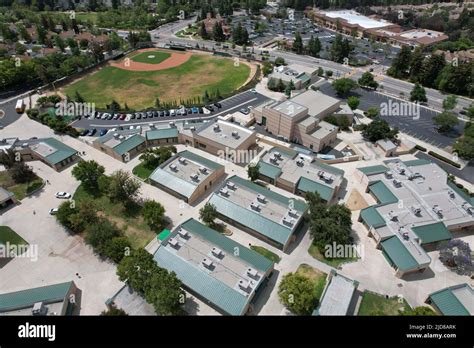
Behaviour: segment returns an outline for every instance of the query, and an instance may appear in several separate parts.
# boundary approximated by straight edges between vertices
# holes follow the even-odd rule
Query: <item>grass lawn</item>
[[[336,268],[342,264],[345,263],[357,261],[358,259],[357,257],[349,258],[340,258],[326,259],[320,252],[317,247],[312,244],[311,244],[308,250],[308,252],[312,257],[333,267]]]
[[[107,196],[101,196],[97,197],[91,195],[84,190],[82,186],[79,186],[74,195],[74,201],[79,202],[84,199],[88,198],[96,202],[101,211],[100,214],[115,224],[124,231],[125,235],[129,238],[131,245],[135,248],[144,247],[154,238],[155,238],[158,231],[154,231],[146,224],[141,215],[139,206],[129,211],[124,210],[123,206],[119,203],[111,202]]]
[[[410,309],[410,307],[407,302],[403,299],[402,304],[397,297],[386,298],[383,296],[367,292],[364,292],[360,306],[358,315],[368,316],[383,315],[399,315],[398,310],[403,308]]]
[[[131,58],[132,61],[144,63],[154,64],[158,64],[169,58],[171,54],[161,51],[149,51],[147,52],[142,52],[132,57]]]
[[[154,169],[150,169],[144,166],[143,163],[140,163],[140,164],[134,167],[132,171],[134,175],[135,175],[144,180],[147,180],[149,176],[150,176]]]
[[[256,252],[260,254],[269,259],[275,263],[279,263],[279,262],[281,259],[278,255],[263,247],[259,246],[252,245],[250,248]]]
[[[7,171],[0,171],[0,186],[14,193],[17,200],[21,200],[27,196],[30,193],[42,186],[43,181],[40,177],[36,177],[33,181],[28,184],[24,183],[25,184],[16,184],[10,176]]]
[[[327,275],[324,273],[306,264],[301,264],[297,269],[296,273],[301,275],[311,280],[314,284],[316,297],[319,302],[323,292],[325,286],[326,280]]]
[[[10,245],[28,245],[28,243],[14,231],[9,227],[7,226],[0,226],[0,244],[6,244],[8,241]]]
[[[96,12],[76,12],[75,15],[77,20],[82,21],[89,21],[93,23],[94,25],[97,21],[98,17],[98,13]]]
[[[96,103],[96,107],[104,107],[114,99],[122,105],[126,103],[130,108],[139,109],[153,106],[157,97],[162,101],[176,101],[196,97],[201,97],[206,89],[210,93],[218,90],[223,95],[231,93],[245,83],[250,73],[250,69],[245,63],[235,67],[232,59],[220,58],[203,55],[192,55],[188,61],[179,66],[165,70],[140,72],[123,70],[119,68],[108,66],[95,73],[80,80],[67,87],[64,91],[67,95],[74,95],[77,90],[87,101]]]

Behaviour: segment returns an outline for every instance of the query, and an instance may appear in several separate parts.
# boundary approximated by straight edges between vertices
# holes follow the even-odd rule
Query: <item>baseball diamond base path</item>
[[[159,51],[169,53],[171,56],[162,62],[157,64],[153,64],[138,62],[132,60],[133,56],[131,57],[126,57],[121,60],[117,62],[111,62],[110,65],[111,66],[125,70],[132,71],[154,71],[163,70],[171,68],[176,67],[188,61],[192,54],[189,52],[179,52],[167,50],[152,48],[147,49],[143,49],[136,51],[134,55],[150,51],[154,52]]]

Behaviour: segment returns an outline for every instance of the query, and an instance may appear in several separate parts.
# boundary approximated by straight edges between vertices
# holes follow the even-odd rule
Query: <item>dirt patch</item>
[[[369,206],[361,194],[357,189],[353,189],[346,203],[346,205],[351,211],[360,210],[366,208]]]
[[[168,53],[172,55],[169,58],[158,64],[153,64],[137,62],[130,59],[132,57],[126,57],[121,60],[117,62],[111,62],[110,66],[130,71],[154,71],[163,70],[175,67],[180,65],[188,61],[192,54],[189,52],[178,52],[166,50],[159,50],[155,48],[147,48],[149,49],[144,49],[134,52],[134,56],[143,52],[154,51],[160,51]]]

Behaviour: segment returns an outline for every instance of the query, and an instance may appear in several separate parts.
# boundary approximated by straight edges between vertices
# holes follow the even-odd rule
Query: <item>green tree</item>
[[[106,242],[103,251],[105,256],[112,260],[114,262],[118,264],[125,256],[129,255],[132,249],[130,242],[127,237],[123,236],[117,236],[119,237],[114,237]]]
[[[72,218],[77,212],[75,208],[73,208],[71,202],[67,201],[66,201],[62,203],[61,203],[55,216],[58,222],[65,227],[74,232],[79,232],[74,230],[73,229]]]
[[[416,83],[415,84],[410,94],[410,101],[415,102],[427,102],[426,92],[425,90],[420,84]]]
[[[457,96],[451,94],[443,100],[443,110],[448,111],[454,110],[457,104]]]
[[[218,215],[217,209],[214,205],[210,203],[206,203],[199,211],[200,218],[205,224],[209,226],[213,226]]]
[[[318,300],[315,293],[315,287],[309,278],[296,273],[289,273],[284,275],[279,286],[278,293],[280,302],[293,313],[297,315],[310,315],[316,306]]]
[[[207,32],[204,22],[202,21],[200,26],[199,33],[199,34],[203,40],[208,40],[209,38],[209,34]]]
[[[248,166],[247,173],[247,174],[250,180],[253,182],[259,178],[260,172],[260,168],[259,164],[251,164]]]
[[[281,57],[277,57],[275,60],[275,65],[278,66],[286,65],[285,59]]]
[[[369,107],[366,112],[366,116],[370,118],[374,118],[378,116],[379,114],[379,109],[377,107],[373,106],[371,107]]]
[[[375,80],[373,74],[372,74],[369,72],[365,72],[358,80],[358,82],[359,86],[376,90],[377,89],[379,85]]]
[[[107,245],[113,238],[117,237],[121,237],[123,233],[117,226],[106,219],[102,218],[95,223],[87,226],[87,231],[85,239],[86,243],[91,245],[96,253],[102,256],[106,256]]]
[[[114,305],[110,305],[107,310],[102,311],[100,315],[103,316],[127,316],[128,314],[122,309],[118,308]]]
[[[23,162],[16,162],[15,164],[8,169],[8,173],[15,183],[19,184],[24,183],[29,183],[35,179],[37,177],[33,170],[27,165]]]
[[[62,51],[60,52],[65,52],[65,49],[66,45],[63,39],[58,35],[57,34],[54,38],[55,46],[59,48]]]
[[[213,39],[218,42],[222,42],[225,41],[225,36],[222,28],[222,24],[220,22],[216,22],[214,25],[213,30]]]
[[[461,158],[465,160],[473,160],[474,158],[474,137],[466,136],[466,135],[463,137],[458,139],[456,143],[453,146],[454,150],[458,155]]]
[[[347,95],[350,91],[356,88],[357,86],[356,82],[349,78],[342,78],[335,80],[332,84],[333,89],[334,89],[339,96],[343,96]]]
[[[158,266],[150,253],[142,248],[132,251],[130,255],[123,258],[117,267],[117,273],[119,280],[125,282],[134,290],[141,293],[145,293],[149,286],[151,275],[158,271]]]
[[[285,93],[288,98],[292,97],[291,96],[291,93],[294,89],[295,91],[295,86],[292,79],[291,81],[290,79],[290,81],[285,88]]]
[[[351,46],[349,40],[345,39],[343,39],[342,35],[338,34],[335,39],[331,46],[330,51],[330,56],[331,60],[336,61],[334,62],[341,63],[348,62],[348,60],[353,48]]]
[[[99,186],[98,182],[100,177],[104,175],[105,171],[105,168],[93,160],[88,161],[81,161],[73,168],[72,173],[76,180],[80,181],[86,191],[90,193],[97,193],[99,190]]]
[[[185,294],[182,288],[182,284],[174,272],[170,272],[165,269],[159,269],[159,271],[152,273],[152,274],[149,280],[149,287],[145,293],[147,302],[152,304],[156,313],[162,315],[177,315],[182,314],[182,305],[185,301]]]
[[[160,203],[153,200],[148,200],[144,202],[141,213],[145,221],[153,230],[157,230],[161,228],[164,222],[165,213],[165,209]]]
[[[132,203],[135,203],[140,193],[140,189],[141,185],[140,181],[131,176],[129,173],[122,170],[118,170],[113,173],[110,177],[110,181],[108,187],[108,193],[111,200],[116,202],[120,202],[126,207]]]
[[[398,134],[398,129],[391,129],[388,123],[384,120],[377,117],[369,124],[368,124],[362,132],[363,137],[367,139],[372,142],[375,142],[382,139],[388,139],[395,140]]]
[[[350,96],[349,98],[348,96],[347,102],[351,110],[356,110],[360,103],[360,102],[359,98],[354,96]]]
[[[295,33],[295,37],[292,45],[293,51],[294,51],[298,54],[302,54],[304,48],[302,39],[301,35],[298,31]]]
[[[314,38],[312,35],[309,41],[308,40],[307,50],[308,54],[313,57],[319,57],[319,54],[321,50],[321,43],[318,37]],[[323,74],[319,75],[319,69],[318,72],[318,76],[323,76],[321,75]]]
[[[438,131],[443,133],[448,132],[453,129],[453,127],[457,125],[459,121],[457,117],[454,113],[447,111],[445,111],[433,117],[433,123],[438,127]]]
[[[420,78],[420,73],[422,70],[423,64],[425,57],[423,50],[421,46],[417,46],[419,47],[416,47],[412,55],[411,56],[409,72],[409,76],[411,81],[414,82],[419,82]]]
[[[387,70],[387,74],[396,78],[406,78],[408,75],[411,59],[411,50],[409,46],[403,45],[400,51],[393,61],[391,67]]]

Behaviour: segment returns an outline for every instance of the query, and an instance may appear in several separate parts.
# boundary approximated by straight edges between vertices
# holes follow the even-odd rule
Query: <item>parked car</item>
[[[101,129],[99,133],[99,136],[105,136],[103,135],[107,134],[108,130],[106,129]]]
[[[103,120],[106,120],[108,116],[108,114],[107,113],[103,113],[101,116],[102,121]]]
[[[118,130],[124,130],[124,127],[120,126],[119,125]]]
[[[176,110],[175,109],[171,109],[170,112],[170,116],[174,117],[176,114]]]
[[[169,110],[165,110],[165,116],[170,116],[170,111]]]
[[[218,102],[215,102],[214,105],[215,106],[218,108],[222,108],[222,104]]]
[[[112,114],[108,114],[107,120],[112,120],[114,116]]]
[[[88,133],[88,136],[92,136],[95,135],[96,131],[96,129],[94,128],[92,129],[90,129]]]
[[[202,107],[199,107],[198,110],[200,114],[204,113],[204,111]]]
[[[55,198],[64,199],[68,199],[72,197],[71,194],[66,192],[60,191],[61,192],[56,192],[55,196],[57,197]]]
[[[49,210],[49,214],[52,215],[56,215],[58,212],[58,208],[52,208]]]
[[[158,112],[159,116],[160,117],[164,117],[165,116],[165,112],[164,111],[160,111]]]
[[[120,120],[126,120],[124,119],[128,116],[125,114],[121,114],[120,116]]]
[[[212,112],[213,110],[214,112],[214,107],[211,105],[206,106],[207,109]]]
[[[89,131],[90,130],[87,129],[83,130],[80,134],[80,136],[87,136],[89,132]]]
[[[113,119],[116,120],[118,120],[120,116],[120,114],[116,113],[113,115]]]
[[[250,90],[252,93],[256,94],[257,92],[255,88],[254,88]]]
[[[241,108],[240,111],[242,114],[247,115],[251,112],[250,111],[249,108],[243,107],[245,108]]]
[[[153,112],[151,111],[149,111],[145,114],[149,117],[147,118],[152,118],[153,116]]]
[[[142,117],[143,116],[139,113],[135,113],[137,119],[141,119]]]
[[[192,113],[195,114],[199,113],[199,109],[197,107],[193,107],[192,109]]]

